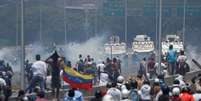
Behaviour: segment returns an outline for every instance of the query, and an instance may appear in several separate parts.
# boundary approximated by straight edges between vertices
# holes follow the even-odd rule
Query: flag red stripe
[[[69,84],[72,88],[76,88],[88,90],[88,91],[92,89],[92,83],[77,83],[72,81],[68,79],[69,78],[64,76],[63,79],[65,82],[69,83]]]

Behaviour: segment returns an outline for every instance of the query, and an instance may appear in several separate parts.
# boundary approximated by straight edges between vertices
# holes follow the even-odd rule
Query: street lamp
[[[21,89],[24,89],[25,87],[25,79],[24,75],[25,77],[24,72],[24,68],[25,56],[25,52],[24,37],[24,0],[21,0],[20,5],[21,3],[21,65],[20,63],[21,67],[21,71],[20,69],[21,73],[21,78],[20,76],[21,80],[21,85],[20,83]]]
[[[186,21],[185,22],[186,18],[186,0],[184,0],[183,11],[183,44],[185,49],[185,29],[186,31],[185,27]]]

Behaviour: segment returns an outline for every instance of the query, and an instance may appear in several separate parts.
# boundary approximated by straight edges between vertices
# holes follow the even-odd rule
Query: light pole
[[[25,56],[25,52],[24,37],[24,0],[21,0],[20,5],[21,3],[21,89],[24,89],[25,87],[25,83],[24,80],[25,82],[24,68]]]
[[[39,24],[39,28],[40,26],[39,31],[39,39],[42,44],[42,6],[41,2],[43,1],[40,1],[39,8],[40,12],[39,10],[39,21],[40,19]]]
[[[89,33],[90,35],[89,28],[89,21],[88,20],[89,10],[86,6],[86,8],[84,8],[85,20],[85,28],[86,38],[88,41],[89,37]]]
[[[18,12],[19,7],[17,0],[16,3],[16,40],[15,38],[16,44],[16,48],[17,46],[16,50],[18,50],[18,33],[19,29],[18,31],[19,25],[18,21],[19,22],[18,16],[19,18],[19,13],[18,15],[19,11]]]
[[[66,17],[66,10],[65,5],[66,7],[66,1],[64,0],[64,13],[63,11],[64,15],[64,36],[65,44],[67,44],[67,30]]]
[[[183,44],[185,49],[185,32],[186,28],[185,30],[186,18],[186,0],[184,0],[183,11]]]
[[[161,50],[162,52],[161,42],[162,28],[162,0],[159,0],[159,5],[160,3],[159,8],[159,32],[158,36],[159,34],[158,38],[158,42],[159,46],[158,49],[159,57],[158,55],[159,64],[158,62],[159,66],[158,64],[160,73],[161,75]]]
[[[156,22],[154,23],[156,23],[155,28],[155,54],[156,62],[158,62],[158,50],[159,52],[158,47],[158,43],[157,45],[158,37],[158,0],[155,0],[155,18]]]
[[[128,23],[127,18],[127,14],[128,16],[127,11],[127,6],[128,0],[125,0],[125,43],[127,43],[127,21]]]

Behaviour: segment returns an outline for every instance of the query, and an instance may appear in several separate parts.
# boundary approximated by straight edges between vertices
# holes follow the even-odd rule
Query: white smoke
[[[11,47],[5,47],[1,49],[0,50],[0,60],[4,60],[6,62],[4,63],[9,63],[13,69],[15,71],[19,71],[20,69],[20,64],[21,58],[20,60],[21,56],[21,51],[20,47],[16,47],[15,46]],[[40,54],[43,61],[44,60],[50,55],[50,52],[47,51],[47,47],[44,47],[39,44],[31,44],[26,46],[25,47],[25,60],[27,60],[27,58],[30,62],[34,62],[35,60],[35,56],[36,54]]]
[[[4,60],[6,62],[4,63],[9,63],[13,68],[15,70],[19,70],[19,63],[21,63],[17,61],[20,60],[18,58],[19,54],[18,53],[17,55],[18,51],[17,47],[5,47],[1,49],[0,50],[0,60]]]
[[[78,55],[81,54],[85,57],[88,55],[89,55],[97,61],[101,59],[102,60],[103,60],[105,55],[103,54],[104,50],[104,42],[106,39],[106,37],[104,36],[98,36],[91,38],[84,42],[71,42],[65,45],[58,45],[56,46],[59,53],[61,53],[69,60],[73,63],[75,63],[78,59]],[[21,51],[20,47],[18,47],[12,46],[14,47],[5,47],[0,49],[0,60],[4,60],[5,62],[10,64],[13,68],[14,71],[19,71],[20,69],[20,57]],[[34,62],[35,60],[35,55],[40,53],[42,60],[48,59],[46,58],[51,55],[53,52],[54,51],[53,46],[47,47],[40,44],[34,43],[33,44],[27,45],[26,44],[25,56],[25,60],[29,60],[30,62]],[[62,53],[60,50],[61,48],[63,51]]]
[[[102,60],[104,59],[104,49],[103,45],[104,47],[104,42],[106,38],[107,37],[101,36],[95,36],[97,37],[90,38],[90,39],[86,41],[81,43],[77,42],[71,42],[67,44],[62,46],[64,50],[64,56],[74,64],[78,59],[78,55],[81,54],[82,54],[83,58],[87,56],[88,55],[90,55],[93,59],[94,57],[95,61]]]

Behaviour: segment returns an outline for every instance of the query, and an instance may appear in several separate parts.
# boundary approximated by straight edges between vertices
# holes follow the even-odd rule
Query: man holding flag
[[[59,91],[61,87],[61,83],[60,74],[61,70],[60,59],[61,58],[58,54],[56,50],[46,61],[46,62],[50,64],[51,68],[51,78],[52,76],[51,80],[52,94],[52,95],[58,99],[59,99]],[[56,90],[56,97],[55,94],[55,88]]]

